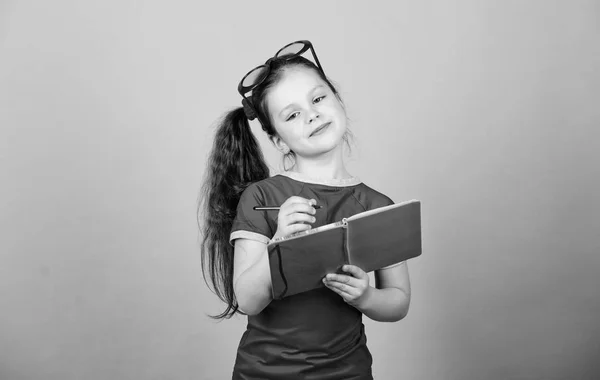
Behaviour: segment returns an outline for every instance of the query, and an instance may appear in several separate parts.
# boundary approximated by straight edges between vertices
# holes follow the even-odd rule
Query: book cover
[[[328,273],[339,273],[344,263],[358,266],[366,272],[375,270],[419,256],[422,250],[421,241],[421,228],[420,201],[412,200],[359,213],[334,223],[274,240],[267,247],[269,256],[273,295],[275,300],[324,286],[320,280]]]

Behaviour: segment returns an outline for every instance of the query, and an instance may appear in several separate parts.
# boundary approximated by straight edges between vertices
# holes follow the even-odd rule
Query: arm
[[[254,315],[260,313],[272,300],[271,280],[268,256],[265,243],[242,238],[235,240],[233,286],[236,297],[240,310],[249,315]]]
[[[407,315],[410,303],[411,293],[409,276],[406,261],[399,265],[389,268],[375,271],[375,276],[376,288],[370,286],[364,297],[356,307],[370,318],[377,321],[382,321],[393,322],[403,319]]]
[[[272,288],[268,255],[265,243],[248,239],[240,238],[235,240],[233,286],[239,308],[248,315],[254,315],[259,313],[272,301]],[[310,200],[293,195],[282,204],[278,213],[278,227],[273,238],[284,236],[311,228],[310,224],[314,222],[315,209],[311,206],[317,202],[313,199]]]
[[[369,276],[358,267],[351,265],[345,265],[343,269],[350,275],[327,274],[324,284],[342,296],[345,301],[355,307],[373,320],[391,322],[400,320],[407,315],[410,302],[411,291],[407,265],[405,261],[399,265],[375,271],[376,287],[369,286]]]

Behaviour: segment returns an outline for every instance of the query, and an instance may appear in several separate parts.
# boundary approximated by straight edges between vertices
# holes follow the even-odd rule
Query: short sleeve
[[[234,240],[240,238],[245,238],[262,242],[267,244],[273,235],[272,230],[266,217],[266,213],[262,211],[256,211],[252,207],[265,205],[264,194],[260,187],[254,183],[244,190],[240,198],[236,211],[236,216],[234,220],[230,234],[230,244],[233,244]]]
[[[406,261],[402,261],[402,262],[397,263],[381,268],[381,270],[385,269],[389,269],[403,264],[406,264]]]

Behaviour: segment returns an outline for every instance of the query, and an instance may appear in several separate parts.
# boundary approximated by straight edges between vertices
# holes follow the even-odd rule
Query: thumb
[[[346,272],[359,279],[361,279],[367,276],[366,272],[365,272],[360,268],[358,266],[352,265],[344,265],[342,268],[343,271]]]

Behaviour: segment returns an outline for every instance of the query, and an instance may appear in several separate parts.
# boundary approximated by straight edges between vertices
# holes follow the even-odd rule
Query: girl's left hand
[[[337,293],[349,304],[355,307],[360,308],[361,303],[366,297],[370,291],[369,280],[367,273],[357,266],[351,265],[344,265],[342,268],[343,271],[349,273],[350,275],[328,273],[323,280],[325,286]]]

